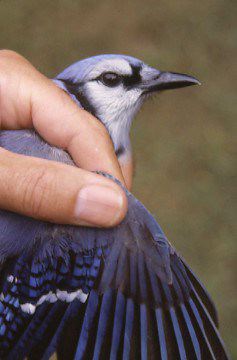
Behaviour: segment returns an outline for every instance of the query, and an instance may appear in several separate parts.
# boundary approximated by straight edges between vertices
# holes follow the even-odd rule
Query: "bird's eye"
[[[100,79],[103,84],[109,87],[114,87],[118,86],[121,82],[122,80],[121,76],[115,73],[109,72],[101,75]]]

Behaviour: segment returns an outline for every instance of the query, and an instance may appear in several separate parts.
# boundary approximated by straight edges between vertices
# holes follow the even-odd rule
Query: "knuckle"
[[[52,192],[52,180],[50,173],[45,169],[35,169],[37,170],[30,171],[25,179],[22,179],[21,186],[20,185],[22,196],[22,203],[23,211],[29,213],[33,216],[42,215],[42,212],[44,212],[45,200],[48,200],[49,196]]]
[[[103,138],[109,138],[109,134],[106,128],[103,123],[99,121],[98,122],[97,118],[94,125],[99,136],[101,136]]]
[[[98,122],[98,124],[93,125],[93,130],[95,134],[96,142],[98,145],[103,147],[104,145],[106,148],[107,149],[111,149],[112,143],[111,137],[110,136],[107,130],[103,124]]]
[[[68,107],[68,104],[72,102],[72,100],[69,93],[68,93],[63,89],[59,87],[60,86],[52,82],[52,83],[49,84],[54,87],[55,92],[57,93],[57,97],[58,101],[62,108],[63,109]],[[75,111],[75,109],[73,106],[73,110]],[[71,106],[70,109],[71,111]],[[69,115],[70,117],[70,114]]]
[[[1,73],[5,74],[4,73],[9,66],[11,65],[12,61],[20,60],[18,59],[22,58],[22,56],[15,52],[11,50],[0,50],[0,62],[1,68],[0,66],[1,72]]]
[[[110,136],[108,132],[104,126],[103,124],[97,131],[98,136],[100,137],[103,142],[110,143],[111,141],[111,140]]]
[[[103,123],[100,121],[95,117],[86,111],[84,110],[83,109],[85,118],[88,117],[88,126],[90,126],[91,131],[94,131],[97,135],[98,136],[102,138],[109,138],[109,135],[107,130]]]
[[[20,55],[19,55],[13,51],[9,50],[0,50],[0,84],[1,96],[3,96],[2,89],[4,89],[4,93],[7,87],[9,78],[12,72],[15,71],[15,67],[14,64],[19,60],[16,60],[20,58]]]
[[[19,54],[16,52],[12,50],[5,49],[1,49],[3,50],[0,50],[0,60],[4,62],[8,62],[10,60],[23,59],[23,57]]]
[[[29,62],[21,55],[14,51],[10,50],[0,50],[0,80],[2,81],[9,78],[8,77],[12,74],[17,74],[19,73],[21,68],[24,68],[29,65]]]

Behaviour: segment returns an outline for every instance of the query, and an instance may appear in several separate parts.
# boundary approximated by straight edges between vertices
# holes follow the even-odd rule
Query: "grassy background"
[[[134,123],[132,131],[134,150],[137,161],[134,192],[159,219],[162,226],[171,241],[205,283],[216,303],[220,314],[221,331],[233,357],[237,359],[236,304],[236,242],[234,238],[235,223],[234,192],[235,169],[234,164],[234,126],[236,119],[236,81],[233,75],[236,71],[236,59],[237,55],[236,0],[219,0],[193,1],[187,0],[105,1],[91,0],[80,1],[64,0],[0,0],[0,47],[13,49],[24,55],[45,74],[52,76],[77,59],[100,53],[126,53],[140,58],[152,65],[163,69],[189,73],[197,76],[202,81],[203,86],[165,93],[158,99],[147,104]]]

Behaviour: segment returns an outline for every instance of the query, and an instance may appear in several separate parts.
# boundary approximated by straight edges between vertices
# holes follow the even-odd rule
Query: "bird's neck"
[[[140,104],[136,104],[138,105],[125,110],[118,110],[114,113],[110,111],[96,114],[97,116],[105,126],[107,129],[113,142],[116,154],[119,155],[122,153],[130,152],[131,148],[130,139],[130,130],[132,122],[136,114],[140,107]]]
[[[116,154],[119,156],[123,153],[129,150],[131,146],[130,145],[130,141],[129,132],[130,134],[131,121],[128,121],[128,119],[121,118],[114,121],[111,121],[106,124],[105,125],[109,133],[113,143]]]

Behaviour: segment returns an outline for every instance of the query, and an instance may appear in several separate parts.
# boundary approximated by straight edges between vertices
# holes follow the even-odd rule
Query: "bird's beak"
[[[180,88],[193,85],[200,85],[201,83],[194,77],[184,74],[169,72],[162,72],[157,70],[149,74],[149,76],[145,76],[145,78],[141,85],[144,94],[159,91]]]

